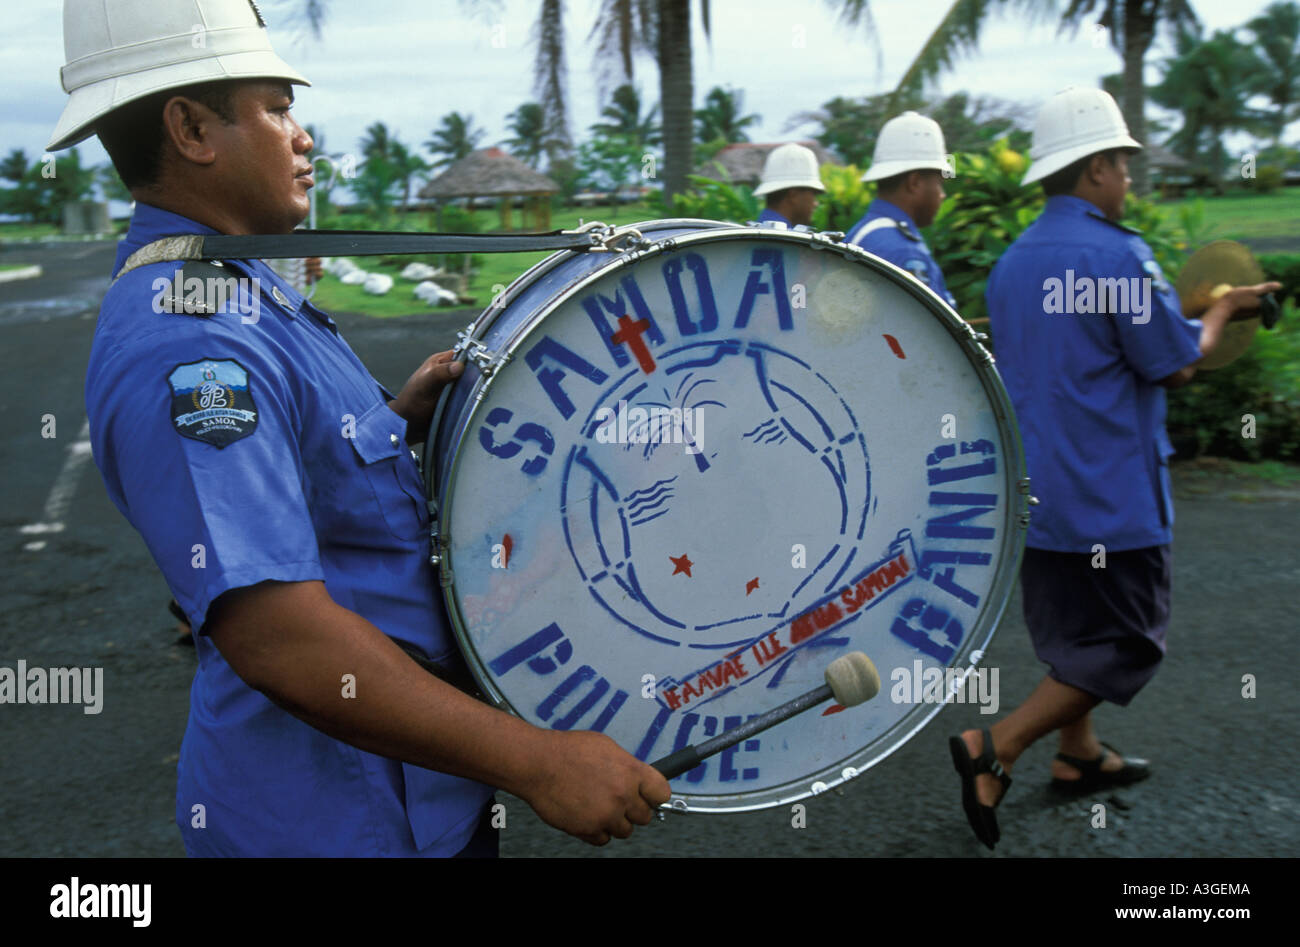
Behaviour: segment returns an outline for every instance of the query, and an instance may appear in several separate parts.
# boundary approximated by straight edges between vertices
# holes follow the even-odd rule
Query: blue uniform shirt
[[[888,200],[876,198],[868,207],[865,213],[851,228],[846,242],[853,244],[909,272],[926,285],[955,309],[956,300],[947,289],[942,273],[914,222],[906,212]],[[894,221],[892,225],[869,227],[872,222],[884,219]]]
[[[1032,509],[1027,546],[1061,552],[1092,552],[1096,543],[1113,552],[1172,542],[1173,505],[1167,462],[1173,451],[1165,431],[1166,392],[1157,382],[1199,359],[1200,320],[1184,320],[1177,295],[1166,282],[1148,246],[1136,232],[1111,222],[1090,202],[1065,195],[1051,197],[1039,218],[1007,249],[991,273],[986,292],[998,370],[1012,399],[1022,435],[1032,493],[1041,503]]]
[[[774,222],[782,224],[788,229],[794,228],[789,220],[782,215],[768,208],[764,208],[758,218],[758,222]]]
[[[430,563],[429,519],[416,463],[405,441],[406,422],[385,404],[392,396],[370,375],[330,321],[261,261],[226,261],[225,270],[244,285],[212,316],[157,311],[180,264],[156,263],[131,270],[111,287],[103,302],[89,362],[85,393],[93,451],[111,499],[141,535],[196,633],[199,666],[192,687],[190,715],[179,758],[176,818],[189,854],[290,856],[451,855],[465,847],[492,789],[477,783],[381,757],[337,741],[287,713],[241,681],[202,631],[211,603],[223,592],[269,580],[292,582],[322,580],[334,601],[437,660],[454,652]],[[165,235],[217,232],[149,205],[137,204],[129,232],[119,248],[114,274],[131,252]]]

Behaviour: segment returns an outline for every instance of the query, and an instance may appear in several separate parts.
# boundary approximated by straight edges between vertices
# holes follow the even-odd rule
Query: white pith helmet
[[[754,191],[755,197],[793,187],[806,187],[821,191],[825,189],[820,179],[816,155],[808,148],[796,143],[788,143],[775,148],[769,153],[765,162],[759,186]]]
[[[1131,137],[1119,107],[1108,93],[1100,89],[1081,87],[1070,87],[1058,93],[1041,108],[1036,119],[1030,152],[1032,163],[1022,181],[1026,184],[1036,182],[1092,154],[1117,148],[1141,150],[1142,146]]]
[[[913,170],[950,170],[942,131],[937,122],[914,111],[906,111],[887,122],[882,128],[876,142],[871,166],[861,179],[865,182],[884,179]]]
[[[246,78],[273,78],[310,86],[309,82],[274,54],[260,11],[252,0],[64,0],[63,23],[66,64],[60,71],[61,81],[70,98],[46,149],[52,151],[69,147],[93,135],[95,122],[120,106],[159,91],[207,81]]]

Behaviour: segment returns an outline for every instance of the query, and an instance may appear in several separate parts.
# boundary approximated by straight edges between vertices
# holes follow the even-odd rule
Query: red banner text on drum
[[[852,581],[804,611],[788,623],[752,641],[740,650],[678,681],[668,676],[661,680],[657,695],[663,708],[672,711],[718,697],[778,666],[795,651],[836,628],[854,620],[888,593],[904,584],[915,575],[915,555],[910,532],[904,530],[891,546],[887,558],[868,567]]]

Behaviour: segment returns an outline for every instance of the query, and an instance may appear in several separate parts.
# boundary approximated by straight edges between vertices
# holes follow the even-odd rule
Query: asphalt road
[[[0,856],[183,856],[173,817],[176,755],[185,725],[194,661],[192,649],[178,646],[163,583],[143,544],[108,500],[92,461],[71,448],[84,421],[83,380],[98,303],[114,251],[108,243],[0,249],[0,262],[41,262],[44,277],[0,286],[0,456],[6,502],[0,513],[0,665],[103,667],[104,712],[86,716],[78,706],[0,705]],[[1021,757],[1010,794],[999,810],[1003,838],[994,856],[1279,856],[1300,853],[1300,753],[1295,738],[1300,699],[1289,675],[1299,623],[1295,599],[1300,580],[1300,495],[1284,490],[1260,493],[1175,468],[1179,493],[1170,653],[1153,683],[1125,710],[1103,705],[1096,715],[1102,739],[1153,761],[1154,777],[1137,787],[1068,804],[1054,803],[1044,793],[1053,748],[1045,740]],[[731,816],[677,816],[639,831],[628,841],[594,849],[545,827],[522,801],[507,796],[501,852],[508,856],[988,856],[965,824],[945,740],[951,733],[992,720],[968,705],[950,707],[901,750],[842,789],[807,801],[806,827],[795,828],[788,808]],[[391,388],[400,385],[425,354],[448,347],[473,314],[460,312],[387,320],[341,315],[339,327],[376,376]],[[1003,713],[1030,692],[1042,675],[1020,619],[1019,590],[986,659],[999,668]],[[30,526],[52,520],[47,507],[56,481],[64,485],[53,498],[63,532],[31,532]],[[1241,696],[1245,674],[1255,675],[1257,697]],[[54,415],[57,437],[41,437],[44,415]],[[1095,804],[1105,805],[1105,828],[1093,828]]]

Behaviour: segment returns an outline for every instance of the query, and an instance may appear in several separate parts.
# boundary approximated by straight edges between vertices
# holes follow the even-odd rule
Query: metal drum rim
[[[986,599],[993,604],[983,609],[970,637],[946,667],[965,666],[967,674],[977,666],[1008,609],[1023,555],[1028,496],[1021,486],[1026,480],[1023,445],[1011,400],[993,365],[992,354],[981,345],[974,330],[933,291],[904,270],[860,248],[813,232],[752,227],[708,220],[709,228],[656,241],[640,249],[612,254],[607,265],[598,266],[564,287],[513,332],[500,353],[512,358],[534,330],[565,303],[617,268],[697,244],[744,239],[774,240],[800,244],[817,251],[837,253],[887,275],[939,319],[957,343],[981,383],[1001,437],[1006,465],[1002,475],[1009,497],[1004,515],[1000,559]],[[871,743],[896,733],[898,737],[888,747],[868,754],[866,746],[813,774],[753,793],[707,795],[675,792],[669,805],[678,811],[721,814],[755,811],[789,804],[822,794],[862,775],[906,744],[952,701],[950,694],[943,703],[919,704]],[[484,692],[497,706],[523,719],[491,678],[472,644],[454,593],[454,565],[449,544],[442,548],[442,567],[451,571],[452,581],[441,586],[454,636],[465,661]],[[466,398],[444,456],[451,458],[439,480],[440,529],[451,521],[451,486],[454,482],[466,437],[496,374],[478,377]],[[514,282],[512,287],[553,258],[547,258]],[[678,221],[651,221],[637,228]],[[856,771],[850,777],[843,775],[850,766]],[[969,660],[973,653],[981,655],[978,661]],[[502,305],[497,317],[509,307]]]

